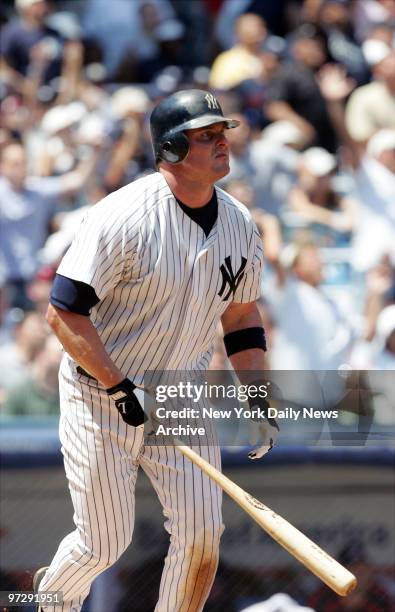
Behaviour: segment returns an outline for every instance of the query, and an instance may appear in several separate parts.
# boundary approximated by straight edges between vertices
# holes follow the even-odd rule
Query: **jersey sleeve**
[[[91,308],[100,301],[94,290],[90,285],[56,274],[53,284],[50,297],[50,303],[55,306],[63,310],[86,316],[90,315]]]
[[[58,274],[91,286],[100,300],[116,286],[123,276],[126,260],[126,231],[125,224],[110,211],[110,213],[100,204],[95,205],[96,210],[92,209],[84,219],[69,249],[63,258],[57,271]]]
[[[261,295],[261,289],[263,262],[263,248],[261,236],[255,224],[253,222],[253,231],[250,243],[248,263],[243,277],[238,287],[237,288],[232,301],[238,303],[246,303],[256,301]]]

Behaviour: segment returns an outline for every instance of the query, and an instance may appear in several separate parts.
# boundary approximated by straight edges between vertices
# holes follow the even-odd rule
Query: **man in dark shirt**
[[[44,0],[16,0],[16,7],[20,16],[15,18],[2,28],[0,48],[2,57],[7,66],[24,77],[29,76],[29,70],[33,62],[40,62],[45,64],[45,68],[42,81],[47,82],[60,75],[63,49],[63,41],[58,32],[46,25],[45,21],[48,13],[48,3]]]
[[[327,112],[326,106],[316,81],[316,73],[327,60],[325,40],[312,24],[304,24],[292,36],[290,40],[290,50],[293,61],[284,64],[275,75],[270,85],[268,93],[269,101],[266,106],[266,114],[271,121],[284,120],[290,121],[300,128],[312,144],[323,147],[334,153],[336,146],[335,133]]]

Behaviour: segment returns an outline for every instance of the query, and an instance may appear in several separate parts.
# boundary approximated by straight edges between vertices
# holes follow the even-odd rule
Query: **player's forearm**
[[[66,352],[81,366],[102,384],[106,388],[110,388],[117,384],[125,378],[124,374],[118,369],[109,356],[98,334],[89,317],[61,310],[55,307],[50,304],[47,313],[47,321],[53,331],[63,346]]]
[[[269,405],[266,395],[261,395],[261,390],[257,396],[252,390],[261,389],[261,383],[267,390],[267,381],[264,375],[265,365],[265,354],[263,349],[255,348],[251,348],[236,353],[230,356],[230,360],[235,371],[242,385],[249,385],[249,396],[248,403],[252,411],[259,409],[259,416],[258,420],[253,417],[249,424],[251,434],[251,438],[250,442],[254,444],[258,443],[257,447],[253,449],[248,453],[248,457],[252,460],[261,459],[275,444],[277,439],[279,428],[275,420],[271,418],[267,411]]]
[[[258,373],[268,369],[266,363],[265,354],[262,349],[254,348],[250,349],[244,350],[230,356],[230,361],[242,384],[248,384],[256,381]]]

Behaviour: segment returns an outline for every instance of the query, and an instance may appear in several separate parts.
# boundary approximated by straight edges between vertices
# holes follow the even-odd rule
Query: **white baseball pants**
[[[60,432],[65,468],[74,509],[75,530],[63,539],[40,586],[40,591],[63,591],[64,607],[44,606],[44,612],[79,612],[95,577],[114,563],[131,543],[134,524],[134,500],[136,479],[139,466],[145,471],[158,496],[166,518],[164,525],[170,536],[170,544],[163,571],[155,612],[197,612],[202,610],[213,583],[218,563],[220,537],[223,530],[221,512],[222,490],[171,446],[144,446],[142,428],[134,429],[124,423],[114,405],[104,392],[99,390],[96,383],[79,382],[61,374],[61,413]],[[216,467],[220,469],[220,449],[212,445],[193,448]]]

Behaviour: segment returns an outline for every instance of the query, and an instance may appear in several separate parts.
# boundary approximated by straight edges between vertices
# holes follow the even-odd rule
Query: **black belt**
[[[76,369],[76,371],[80,374],[93,380],[97,382],[98,382],[97,379],[92,376],[80,366],[77,366]]]

